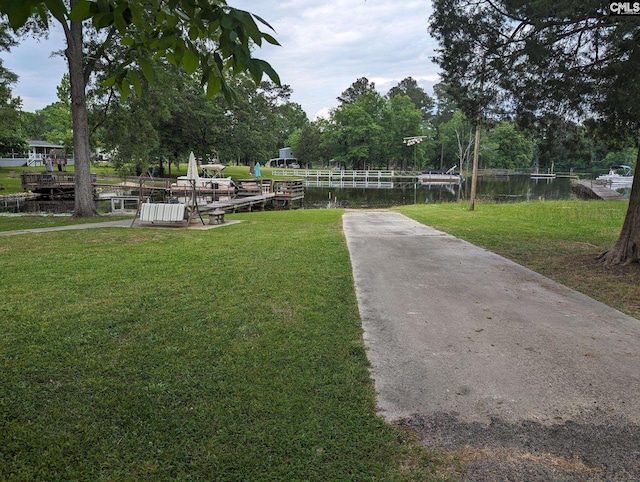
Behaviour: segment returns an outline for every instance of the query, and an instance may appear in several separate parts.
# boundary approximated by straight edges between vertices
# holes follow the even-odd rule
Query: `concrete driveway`
[[[640,461],[640,322],[575,291],[565,287],[493,253],[416,222],[396,212],[345,212],[343,224],[352,263],[358,302],[381,415],[389,421],[402,420],[422,430],[433,446],[471,444],[474,437],[446,431],[483,430],[491,425],[510,426],[522,436],[528,423],[539,427],[566,427],[568,423],[591,427],[584,437],[598,437],[597,425],[604,431],[623,430],[629,435],[621,450],[629,450]]]

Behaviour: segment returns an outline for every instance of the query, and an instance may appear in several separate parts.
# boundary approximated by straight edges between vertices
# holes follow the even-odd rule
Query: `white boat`
[[[172,190],[186,190],[191,189],[192,183],[190,182],[195,181],[195,186],[196,190],[229,190],[233,191],[235,188],[235,184],[231,177],[218,177],[206,178],[200,177],[196,179],[192,179],[187,176],[179,176],[176,183],[171,184]]]
[[[455,173],[455,168],[458,166],[454,166],[447,170],[439,170],[431,169],[423,171],[418,177],[418,179],[422,184],[429,183],[449,183],[458,184],[462,183],[464,179],[460,173]]]
[[[171,195],[185,196],[185,194],[195,188],[197,194],[204,195],[211,194],[215,196],[223,196],[230,197],[234,195],[236,187],[231,177],[218,177],[225,166],[217,163],[203,165],[201,168],[202,177],[198,172],[197,162],[192,151],[189,156],[188,171],[186,176],[177,176],[177,182],[171,185]]]
[[[606,184],[625,184],[632,185],[634,176],[631,167],[626,165],[615,165],[610,168],[609,173],[598,176],[595,180],[602,182]]]

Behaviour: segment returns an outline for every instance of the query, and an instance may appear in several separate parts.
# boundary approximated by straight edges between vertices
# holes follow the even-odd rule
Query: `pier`
[[[72,198],[75,190],[75,180],[74,173],[60,172],[49,172],[41,173],[23,171],[21,174],[21,182],[23,191],[29,191],[52,199],[65,198]],[[92,182],[95,182],[95,175],[92,175]]]
[[[274,169],[272,172],[274,176],[289,177],[299,177],[309,181],[347,182],[354,181],[371,183],[387,181],[386,182],[402,181],[406,182],[411,181],[417,181],[421,172],[417,171],[376,170],[338,170],[326,169],[322,170],[306,169]]]
[[[199,206],[200,211],[205,212],[219,210],[227,212],[236,212],[244,210],[252,211],[256,208],[264,210],[269,204],[279,208],[292,208],[294,202],[298,202],[301,207],[304,197],[304,183],[301,179],[282,180],[260,179],[249,179],[238,181],[238,190],[234,198],[226,200],[221,200],[208,203],[203,206]]]

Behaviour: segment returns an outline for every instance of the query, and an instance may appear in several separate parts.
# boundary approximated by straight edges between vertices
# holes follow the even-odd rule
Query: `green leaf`
[[[155,78],[152,63],[147,59],[141,56],[138,61],[142,72],[145,78],[149,83],[153,83]]]
[[[31,15],[32,14],[34,5],[28,2],[14,2],[0,5],[0,13],[6,14],[8,16],[11,27],[16,30],[23,26]]]
[[[109,12],[107,13],[99,13],[94,15],[92,20],[94,28],[99,29],[104,28],[112,25],[114,19],[113,17],[113,13]]]
[[[142,97],[142,87],[141,83],[140,78],[137,72],[131,69],[128,73],[128,77],[130,81],[134,88],[134,90],[136,94],[139,98]]]
[[[272,81],[277,85],[279,86],[281,85],[281,81],[278,74],[277,73],[269,63],[260,59],[255,59],[255,61],[260,63],[262,68],[263,72],[267,74]]]
[[[128,82],[124,81],[124,80],[119,83],[118,84],[118,89],[120,93],[122,100],[122,101],[126,101],[128,98],[130,94],[130,87],[128,83]]]
[[[275,32],[275,30],[269,23],[259,16],[254,14],[253,17],[254,17],[260,22],[266,26],[270,29]]]
[[[66,20],[67,8],[62,0],[45,0],[45,4],[51,13],[57,20],[61,22],[65,22]]]
[[[111,87],[115,85],[116,83],[116,77],[115,75],[108,78],[102,82],[102,85],[106,87]]]
[[[190,49],[185,49],[183,59],[183,64],[188,75],[192,75],[197,69],[199,65],[199,57]]]
[[[112,8],[108,0],[98,0],[95,2],[97,6],[100,13],[107,13],[112,11]]]
[[[264,33],[263,32],[263,37],[269,44],[280,46],[280,44],[275,38],[268,34]]]
[[[72,21],[82,21],[87,19],[91,17],[91,10],[93,3],[86,0],[81,0],[75,4],[71,11],[69,16]]]
[[[220,77],[212,73],[209,77],[207,84],[206,96],[209,100],[216,94],[220,91],[222,85]]]
[[[244,14],[244,12],[240,12],[239,18],[242,22],[242,25],[247,33],[253,40],[258,46],[261,45],[262,39],[262,34],[250,14]]]
[[[233,18],[229,15],[224,15],[221,21],[221,27],[226,30],[231,30],[235,27],[235,22]]]
[[[175,57],[172,51],[168,51],[165,56],[166,59],[171,65],[176,66],[177,66],[177,62]]]
[[[114,24],[120,34],[124,35],[127,31],[128,25],[132,22],[133,16],[132,12],[127,3],[121,3],[123,4],[118,4],[113,13],[114,15]]]

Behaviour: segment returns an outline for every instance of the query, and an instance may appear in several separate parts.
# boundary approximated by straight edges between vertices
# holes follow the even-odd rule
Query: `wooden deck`
[[[584,199],[620,200],[624,200],[625,199],[624,195],[602,184],[599,184],[591,180],[577,180],[572,182],[572,188],[574,192],[579,198]]]
[[[51,198],[73,198],[75,191],[75,180],[74,173],[60,172],[35,172],[23,171],[21,174],[21,182],[23,191],[29,191]]]
[[[232,207],[234,212],[246,208],[246,199],[259,200],[264,196],[268,196],[265,200],[265,205],[260,205],[263,209],[267,202],[278,208],[289,208],[293,207],[293,202],[298,201],[301,205],[304,198],[304,181],[300,179],[272,180],[271,179],[247,179],[238,181],[238,188],[235,199],[221,202],[221,204],[231,205],[229,208],[222,207],[218,209],[230,210]],[[257,201],[253,201],[249,206],[250,211],[254,204],[261,204]]]
[[[304,181],[300,179],[292,179],[288,180],[273,180],[273,190],[275,195],[274,202],[278,207],[287,208],[293,207],[293,202],[298,201],[301,208],[304,197]]]

